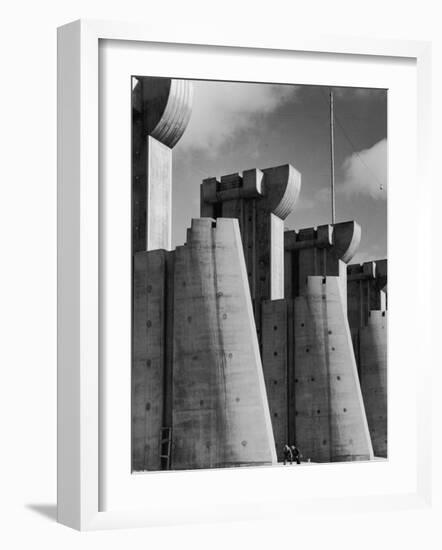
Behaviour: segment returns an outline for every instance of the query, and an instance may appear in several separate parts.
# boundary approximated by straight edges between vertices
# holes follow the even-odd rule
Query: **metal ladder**
[[[169,470],[170,468],[171,451],[172,437],[172,428],[168,427],[161,427],[160,430],[160,454],[161,466],[163,470]]]

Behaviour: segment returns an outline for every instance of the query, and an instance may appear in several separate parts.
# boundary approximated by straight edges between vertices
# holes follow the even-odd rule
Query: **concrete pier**
[[[387,457],[387,425],[388,421],[387,386],[387,297],[386,293],[387,281],[387,260],[377,260],[348,266],[348,280],[347,284],[348,304],[348,316],[367,417],[375,455],[381,457]]]
[[[351,260],[359,245],[361,231],[359,225],[352,221],[336,224],[285,232],[285,291],[288,304],[288,434],[290,441],[295,441],[305,457],[317,462],[371,459],[373,453],[357,370],[347,313],[347,262]]]
[[[301,176],[290,164],[260,170],[256,169],[246,170],[242,172],[223,176],[218,180],[214,177],[203,180],[201,187],[201,216],[236,218],[239,222],[250,290],[253,304],[259,339],[261,327],[261,304],[263,300],[274,300],[284,298],[284,220],[292,210],[297,200],[301,186]]]
[[[192,222],[186,246],[177,248],[175,255],[173,410],[173,437],[172,468],[177,469],[222,467],[240,465],[272,464],[276,462],[275,447],[249,290],[239,228],[237,220],[203,218]]]
[[[315,462],[326,462],[373,459],[373,454],[351,340],[341,282],[338,277],[308,277],[301,295],[296,298],[294,305],[295,349],[294,353],[295,387],[295,435],[297,444],[302,451],[304,458],[309,458]]]
[[[386,293],[387,279],[387,260],[379,260],[362,263],[364,264],[352,264],[347,267],[347,285],[348,307],[348,317],[352,335],[357,363],[359,368],[360,362],[360,351],[359,332],[361,328],[367,326],[371,311],[385,311],[387,308],[387,297]]]
[[[132,190],[133,194],[132,239],[134,252],[158,249],[171,250],[172,150],[183,134],[189,121],[192,105],[192,85],[189,81],[166,78],[134,77],[132,100]]]
[[[375,455],[379,457],[387,457],[388,438],[387,397],[387,311],[371,311],[366,327],[360,328],[360,381],[371,438]]]

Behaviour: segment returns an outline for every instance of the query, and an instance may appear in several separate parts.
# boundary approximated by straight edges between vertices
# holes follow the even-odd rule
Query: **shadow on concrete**
[[[56,521],[57,517],[57,508],[56,504],[26,504],[25,507],[30,510],[31,510],[52,521]]]

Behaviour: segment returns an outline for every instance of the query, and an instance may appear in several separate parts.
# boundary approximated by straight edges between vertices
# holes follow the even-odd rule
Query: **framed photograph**
[[[418,359],[428,342],[429,307],[429,258],[419,244],[428,230],[430,185],[427,172],[430,106],[428,99],[430,46],[426,43],[338,38],[292,38],[269,44],[261,37],[246,43],[201,43],[186,36],[161,36],[142,26],[79,20],[60,28],[58,46],[58,518],[61,523],[83,530],[317,513],[328,510],[374,510],[426,505],[430,497],[429,366]],[[410,211],[415,212],[419,224],[409,227]],[[409,250],[418,258],[410,269]]]

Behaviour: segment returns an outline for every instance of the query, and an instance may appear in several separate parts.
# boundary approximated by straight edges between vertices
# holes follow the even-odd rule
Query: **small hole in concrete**
[[[278,417],[278,414],[276,413],[274,413],[274,417]]]
[[[342,378],[339,376],[337,376],[337,380],[340,380]]]
[[[279,353],[275,351],[273,354],[275,356],[279,355],[277,354]]]
[[[296,383],[298,383],[298,379],[296,377],[295,382]]]
[[[385,312],[386,311],[382,312],[382,317],[385,317]]]
[[[149,294],[152,290],[152,287],[153,286],[149,285],[147,287],[147,291]]]
[[[227,315],[225,312],[222,317],[224,318],[222,319],[227,319]]]
[[[316,380],[315,379],[314,377],[311,377],[311,380],[312,382]]]
[[[274,380],[274,385],[277,385],[278,381],[277,383],[277,380]]]
[[[244,439],[241,443],[243,447],[244,445],[244,448],[247,444],[247,441],[245,440]]]
[[[204,400],[200,400],[200,406],[204,405]]]
[[[149,411],[151,407],[151,405],[148,401],[148,403],[146,403],[145,407],[146,411]]]
[[[192,317],[190,316],[188,316],[187,320],[190,324],[192,320]]]
[[[228,356],[230,358],[234,357],[233,356],[232,353],[229,353]]]
[[[150,320],[148,321],[147,321],[146,325],[147,327],[151,327],[152,324]]]
[[[146,362],[146,366],[149,367],[151,366],[151,361],[149,358]]]
[[[330,348],[333,350],[331,351],[335,351],[335,347]]]
[[[345,408],[343,408],[343,412],[347,412],[347,409]]]
[[[240,398],[238,396],[236,399],[236,402],[240,402]]]
[[[320,414],[320,410],[318,408],[317,413],[318,414]]]
[[[301,323],[301,327],[304,327],[306,325],[303,323]]]
[[[325,440],[322,441],[323,445],[326,445],[327,441],[328,440],[323,439]]]
[[[276,331],[278,328],[277,326],[274,326],[273,329],[274,330]]]
[[[329,329],[328,334],[331,335],[332,333],[331,329],[330,331]]]
[[[305,351],[308,353],[310,351],[309,347],[308,349],[307,347]]]

